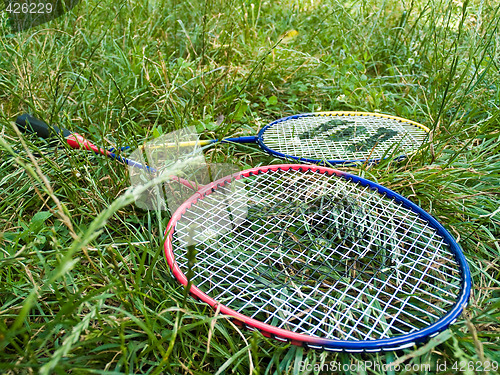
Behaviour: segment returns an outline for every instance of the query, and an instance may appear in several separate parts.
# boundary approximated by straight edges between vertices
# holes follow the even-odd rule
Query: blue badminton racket
[[[423,125],[413,121],[398,117],[384,114],[359,112],[318,112],[290,116],[272,122],[261,129],[256,136],[248,136],[218,140],[204,140],[171,144],[170,146],[192,146],[197,145],[204,146],[219,142],[250,143],[256,143],[266,152],[279,158],[317,164],[344,164],[359,163],[369,161],[374,162],[390,156],[393,152],[402,151],[394,158],[399,159],[417,151],[428,137],[429,129]]]
[[[319,112],[291,116],[280,119],[270,123],[260,130],[256,136],[247,136],[214,140],[204,140],[163,144],[156,147],[189,147],[210,145],[218,142],[229,143],[257,143],[261,149],[278,158],[316,164],[344,164],[359,163],[368,161],[375,162],[392,155],[397,159],[404,157],[417,151],[428,137],[429,129],[419,123],[398,117],[382,114],[358,112]],[[19,116],[17,123],[26,128],[26,118],[30,123],[30,129],[46,139],[50,133],[59,132],[67,139],[75,138],[70,131],[49,126],[42,121],[27,115]],[[114,154],[105,153],[110,157],[128,163],[125,158],[118,157]],[[92,150],[101,154],[98,148]],[[74,141],[70,146],[76,147]],[[393,155],[400,150],[401,154]]]

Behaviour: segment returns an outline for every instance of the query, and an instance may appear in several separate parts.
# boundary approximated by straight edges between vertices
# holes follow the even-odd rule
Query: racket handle
[[[25,132],[36,133],[40,137],[45,139],[49,138],[54,134],[61,134],[65,138],[72,134],[69,130],[55,126],[51,126],[47,124],[43,121],[32,116],[28,114],[24,114],[17,117],[16,124],[21,132]]]

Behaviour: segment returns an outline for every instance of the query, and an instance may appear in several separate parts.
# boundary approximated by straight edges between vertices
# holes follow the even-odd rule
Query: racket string
[[[372,274],[368,274],[370,278],[371,277],[375,277],[376,276]],[[368,262],[365,266],[365,269],[368,268],[369,264]],[[300,305],[295,307],[298,309],[300,309],[301,306]],[[350,308],[352,309],[353,306],[348,306],[348,310]],[[337,285],[333,285],[332,289],[335,289],[335,286]],[[353,283],[355,283],[353,282],[357,280],[356,279],[352,282]],[[320,285],[320,283],[317,284]],[[356,302],[356,301],[357,300],[353,301]],[[331,307],[330,310],[332,310]],[[325,296],[327,295],[326,293]],[[327,229],[329,229],[328,227]],[[373,259],[375,259],[374,257]],[[327,274],[326,276],[328,276]]]
[[[397,305],[392,303],[392,302],[396,297],[401,290],[403,285],[406,285],[405,281],[412,275],[412,271],[415,272],[415,265],[419,264],[417,258],[417,261],[412,262],[409,272],[404,273],[404,276],[402,280],[397,279],[397,287],[395,288],[398,292],[393,292],[388,301],[387,301],[380,317],[378,320],[387,315],[391,316],[390,314],[385,314],[386,309],[389,307],[393,308]],[[418,287],[420,283],[413,283],[413,286],[410,291],[404,291],[404,293],[410,295],[401,303],[401,307],[399,308],[397,313],[392,313],[392,321],[386,325],[386,330],[385,328],[384,334],[392,327],[395,320],[404,310],[404,306],[406,306]],[[391,279],[387,279],[384,283],[375,294],[372,301],[375,301],[383,288],[389,281]],[[373,329],[372,327],[365,335],[364,340],[371,336],[370,335]],[[421,272],[421,276],[419,281],[426,275],[428,267],[424,272]],[[432,314],[428,311],[425,312],[433,317],[436,321],[438,317]],[[407,257],[410,253],[406,253],[403,257],[403,259]],[[422,257],[426,249],[423,249],[422,253],[420,257]],[[417,327],[413,327],[412,331],[418,329]],[[377,322],[376,320],[373,327],[377,326]],[[423,299],[418,299],[422,302],[426,302]],[[412,304],[412,308],[414,309],[415,304]],[[433,257],[438,253],[434,252]],[[426,294],[433,295],[431,294],[426,292]],[[442,309],[443,313],[446,310]],[[370,305],[366,307],[370,308]],[[418,310],[422,311],[422,309],[418,309]],[[362,315],[360,321],[363,317]],[[352,328],[355,329],[355,326]]]
[[[346,311],[349,311],[351,315],[356,314],[358,319],[352,319],[355,323],[353,332],[353,327],[346,318],[334,324],[340,324],[346,329],[351,329],[348,335],[357,335],[357,339],[362,339],[375,332],[377,336],[387,337],[389,330],[394,331],[401,334],[410,330],[417,328],[405,321],[412,318],[412,314],[403,310],[410,300],[407,296],[406,300],[393,295],[390,291],[385,291],[384,288],[379,288],[380,292],[374,295],[365,292],[369,284],[372,289],[373,285],[362,279],[362,277],[369,277],[375,282],[388,284],[392,281],[396,282],[396,279],[392,280],[390,276],[384,275],[385,281],[371,273],[366,273],[366,267],[373,262],[379,264],[378,269],[383,264],[377,261],[377,254],[381,252],[391,252],[394,246],[387,248],[387,245],[397,233],[397,229],[393,229],[390,235],[386,235],[385,246],[378,244],[378,253],[373,254],[365,265],[365,270],[356,270],[358,276],[349,283],[344,282],[342,278],[338,278],[334,285],[338,287],[346,287],[343,297],[346,298],[348,288],[352,294],[358,292],[359,297],[349,296],[350,304],[342,299],[342,295],[336,299],[338,301],[335,306],[331,304],[336,291],[335,288],[321,290],[326,279],[332,274],[333,270],[331,269],[326,272],[316,272],[322,275],[323,281],[319,282],[309,277],[308,280],[316,282],[316,287],[312,288],[302,281],[300,275],[305,276],[306,264],[311,271],[310,263],[314,263],[317,256],[324,256],[323,252],[327,249],[332,252],[326,258],[330,258],[339,264],[339,260],[334,258],[335,254],[341,256],[331,247],[324,244],[315,250],[314,257],[304,256],[308,250],[314,251],[313,246],[318,245],[318,241],[310,243],[308,247],[301,252],[297,253],[297,251],[287,252],[277,246],[272,247],[281,241],[276,235],[271,237],[268,241],[263,243],[266,233],[276,231],[280,228],[282,238],[284,231],[282,227],[287,225],[290,227],[293,223],[287,222],[286,215],[283,215],[270,226],[269,221],[260,227],[261,234],[253,237],[252,243],[244,248],[252,254],[247,255],[239,250],[230,252],[228,251],[229,256],[233,257],[233,262],[227,260],[228,256],[224,256],[218,247],[229,248],[242,240],[248,241],[244,231],[239,235],[229,230],[222,230],[222,238],[226,239],[228,243],[224,243],[219,239],[208,245],[205,243],[202,244],[208,248],[204,252],[199,254],[199,258],[207,258],[210,271],[203,271],[209,276],[201,276],[205,278],[200,282],[194,284],[203,287],[205,283],[213,283],[209,290],[211,292],[218,288],[220,290],[225,289],[224,284],[232,286],[225,291],[226,295],[224,299],[229,301],[228,306],[241,299],[240,304],[245,308],[251,307],[257,310],[251,315],[255,317],[260,314],[263,308],[271,304],[272,299],[278,300],[279,304],[275,304],[272,311],[268,311],[266,321],[270,323],[277,319],[282,321],[276,325],[281,326],[292,325],[298,330],[303,331],[303,329],[317,331],[321,331],[326,335],[332,335],[331,327],[326,330],[320,327],[324,321],[332,318],[332,312],[337,305],[344,306]],[[309,188],[309,195],[306,193],[299,195],[299,198],[304,199],[311,196],[311,191],[321,191],[325,194],[338,195],[338,191],[346,190],[346,186],[354,186],[355,184],[344,182],[343,185],[338,183],[334,187],[328,186],[320,178],[317,182],[316,186],[309,181],[304,181],[299,184],[297,178],[295,181],[288,176],[285,178],[276,177],[270,178],[275,173],[270,173],[263,178],[259,175],[255,179],[257,182],[257,186],[253,186],[250,182],[251,189],[257,189],[262,204],[272,199],[276,200],[279,192],[279,185],[288,195],[293,191],[292,187],[295,183],[296,190],[305,191]],[[391,209],[395,210],[385,201],[394,202],[374,193],[380,201],[376,204],[367,198],[365,200],[365,206],[369,203],[374,207],[378,207],[378,215],[383,218],[383,213],[386,212],[387,216],[391,216]],[[282,263],[288,261],[287,267],[272,273],[265,269],[263,270],[259,269],[265,262],[272,262],[278,261]],[[213,213],[213,208],[218,206],[215,200],[211,205],[198,212],[199,218],[193,219],[195,223],[201,221],[201,218],[206,219],[207,212]],[[362,320],[367,317],[367,311],[369,310],[381,312],[379,319],[375,319],[375,324],[368,324]],[[399,301],[401,308],[396,308],[388,303],[385,304],[385,308],[374,306],[385,302],[379,297],[383,294],[390,301],[395,299]],[[284,199],[278,203],[273,204],[277,207],[282,205],[285,212],[294,207],[294,203]],[[318,294],[322,294],[322,307],[326,312],[318,314],[318,310],[314,304],[318,302],[314,293]],[[355,214],[351,214],[344,224],[343,229],[348,225],[350,220],[351,228],[360,223],[354,220]],[[410,275],[416,271],[417,266],[421,266],[419,257],[417,261],[413,260],[413,266],[410,266],[409,271],[405,275]],[[327,213],[321,212],[319,217],[309,216],[320,222],[330,219]],[[330,230],[335,223],[330,220],[329,224],[325,227],[322,233],[317,233],[317,238],[319,238]],[[280,289],[271,283],[279,279],[280,274],[286,276],[286,280],[282,282]],[[392,327],[381,323],[382,317],[386,315],[391,319]],[[426,309],[416,306],[412,306],[413,311],[417,308],[417,312],[422,315],[429,314]],[[360,307],[354,306],[364,298],[372,298],[371,302],[367,303]],[[250,251],[256,247],[259,247],[261,251],[268,252],[264,257],[258,258],[258,251]],[[411,247],[406,246],[406,258],[414,257],[416,252],[410,251]],[[412,291],[414,292],[417,287],[424,280],[425,273],[421,273],[419,284],[415,284]],[[227,219],[219,222],[220,228],[231,224]],[[300,272],[289,265],[303,263]],[[298,284],[295,291],[287,295],[286,292],[294,284]],[[434,262],[437,255],[426,262],[428,269]],[[366,188],[363,192],[358,192],[354,199],[360,199],[361,195],[366,194]],[[403,285],[408,284],[413,285],[407,281],[415,277],[413,276],[407,276]],[[233,288],[238,287],[246,282],[246,287],[241,288],[236,293]],[[258,268],[258,272],[251,281],[247,280],[248,276],[256,272]],[[298,323],[290,322],[288,317],[299,318]],[[304,230],[306,223],[301,226],[295,226],[295,230]],[[440,256],[438,263],[444,263],[449,260]],[[247,263],[242,271],[236,263]],[[264,189],[265,194],[258,190],[258,186],[263,186],[269,189]],[[246,300],[240,297],[244,295],[251,295],[252,299]],[[323,258],[323,263],[319,263],[316,267],[316,271],[326,263]],[[286,186],[283,186],[287,179],[294,181],[294,184],[290,183]],[[352,246],[341,245],[348,251],[352,251]],[[416,316],[415,321],[428,323],[428,322]],[[324,206],[326,212],[336,206]],[[356,286],[356,283],[366,283],[363,288]],[[198,203],[208,202],[207,196]],[[267,204],[267,211],[272,212],[270,208],[274,206]],[[400,243],[404,242],[402,239],[403,235],[399,233]],[[429,308],[433,305],[431,302],[425,301]],[[183,263],[178,259],[182,259],[182,255],[177,255],[178,262]],[[176,228],[176,231],[187,233],[180,228]],[[425,251],[419,249],[422,253],[421,258],[424,258]],[[336,335],[347,334],[341,330]],[[358,241],[362,240],[363,235],[358,235]],[[399,317],[403,314],[407,317],[404,320]],[[284,306],[281,310],[277,308],[280,304]],[[387,313],[388,309],[396,310],[393,312]],[[371,239],[372,242],[380,238],[376,237]],[[323,300],[327,300],[330,305],[323,303]],[[354,188],[349,191],[349,194],[353,194]],[[415,223],[405,224],[412,227]],[[278,252],[279,257],[277,260],[275,252]],[[355,266],[355,262],[352,262],[351,269]],[[452,281],[449,283],[453,286],[456,281]],[[272,264],[266,266],[272,270]],[[436,282],[442,279],[435,277]],[[231,270],[229,272],[225,271],[227,267]],[[434,319],[438,317],[433,314],[431,314]],[[188,212],[194,212],[197,210],[188,210]],[[311,290],[308,295],[305,290]],[[397,326],[393,323],[403,326],[403,328]],[[363,212],[358,208],[357,213]],[[342,249],[338,245],[335,249]],[[404,265],[404,261],[400,261],[400,264]],[[227,276],[220,276],[217,274],[224,274]],[[318,322],[315,324],[311,324],[312,321]],[[377,265],[372,268],[377,270]],[[295,198],[295,202],[301,200]],[[253,266],[247,265],[253,262]],[[216,237],[221,234],[220,230]],[[427,240],[421,239],[422,243]],[[289,204],[288,208],[284,203]],[[337,181],[342,181],[338,177]],[[213,251],[215,255],[209,253]],[[214,279],[219,280],[214,283]],[[420,297],[421,302],[425,302]],[[333,197],[328,199],[332,201]],[[374,328],[379,326],[383,328]],[[297,191],[293,192],[297,195]],[[404,218],[400,220],[404,222]],[[383,227],[381,223],[379,227]],[[216,229],[213,233],[217,233]],[[269,288],[269,292],[265,291]],[[286,312],[287,308],[290,312]]]
[[[330,161],[335,160],[350,160],[379,159],[383,157],[396,146],[406,153],[410,153],[418,149],[427,136],[427,132],[411,123],[386,117],[338,115],[333,116],[315,115],[309,115],[286,119],[269,126],[262,135],[263,144],[270,149],[282,154],[316,160]],[[333,122],[331,126],[326,125]]]
[[[254,243],[258,243],[260,242],[260,238],[258,238],[254,240]],[[279,222],[275,225],[278,227],[283,223],[281,222]],[[294,259],[295,258],[290,258],[290,261],[293,261]],[[327,231],[331,228],[326,228],[325,231]],[[299,270],[298,273],[301,273],[302,271],[303,270]],[[272,231],[274,228],[271,228],[271,232]],[[299,228],[300,231],[303,228]],[[275,215],[278,216],[279,216],[279,214]],[[278,204],[278,206],[280,205],[282,204]],[[307,261],[305,264],[307,265]],[[282,232],[282,230],[279,231]],[[200,218],[201,220],[201,217]]]
[[[350,295],[347,293],[352,292],[352,286],[356,284],[356,282],[361,281],[360,276],[365,275],[371,280],[375,279],[380,280],[375,277],[380,269],[381,268],[376,266],[372,268],[378,272],[371,273],[366,271],[372,261],[376,263],[377,262],[376,258],[380,252],[386,250],[381,245],[378,251],[370,258],[370,262],[366,263],[361,271],[356,269],[357,273],[342,294],[329,308],[328,312],[318,324],[318,326],[325,321],[329,314],[331,312],[335,309],[336,305],[342,301],[345,296]],[[345,311],[351,312],[355,310],[354,306],[362,301],[358,297],[355,297],[350,305],[344,302]],[[356,331],[356,326],[360,324],[365,313],[361,313],[360,317],[351,328],[351,332],[347,334],[347,338],[354,331]],[[361,290],[357,289],[356,291],[360,297],[366,296],[365,289],[371,285],[367,280],[364,287]],[[327,297],[331,291],[336,290],[340,279],[337,279],[335,283],[331,286],[330,290],[326,291],[323,298]],[[373,297],[375,297],[372,302],[377,298],[379,294],[383,291],[393,298],[393,294],[385,292],[383,287],[379,287],[379,292]],[[392,276],[391,274],[386,275],[386,280],[383,284],[385,286]],[[345,313],[340,315],[347,320],[352,319],[352,317],[348,317]],[[366,311],[371,308],[371,303],[364,306]],[[355,260],[348,269],[352,269],[356,264]],[[386,309],[376,309],[380,312],[384,313]],[[359,254],[359,258],[363,257],[364,253]],[[348,247],[348,253],[351,251]]]
[[[411,252],[411,247],[412,245],[408,243],[405,244],[406,248],[405,251]],[[431,239],[427,238],[422,241],[422,245],[426,243]],[[378,212],[379,217],[384,213],[385,209],[382,209],[384,210]],[[369,189],[365,189],[360,195],[366,192]],[[411,223],[411,225],[415,225],[416,221],[416,220]],[[391,219],[389,215],[388,215],[386,219],[389,220]],[[351,249],[346,247],[347,252],[348,251],[352,250]],[[326,232],[327,231],[331,228],[326,228]],[[402,219],[406,219],[406,217],[402,217]],[[373,225],[376,225],[376,222],[374,222]],[[440,245],[443,243],[442,240],[441,243],[438,244]],[[418,254],[414,253],[412,254],[416,255]],[[460,278],[456,278],[457,281]],[[444,280],[438,280],[441,282]],[[367,212],[368,214],[372,212]],[[358,221],[356,224],[359,223]],[[430,233],[433,234],[433,232]],[[346,237],[345,234],[344,237]],[[455,296],[456,295],[452,296],[455,297]],[[382,200],[381,198],[380,201]]]
[[[356,264],[357,259],[348,266],[339,261],[335,260],[332,255],[325,257],[324,261],[315,268],[310,267],[306,261],[302,268],[295,272],[299,275],[306,275],[305,269],[312,271],[311,274],[315,274],[320,273],[321,277],[317,280],[315,280],[316,286],[309,294],[317,293],[326,279],[331,276],[333,268],[328,273],[320,272],[319,268],[324,266],[327,261],[332,260],[342,266],[347,266],[344,272],[345,275],[349,274]],[[352,223],[357,224],[350,218],[342,227],[335,230],[343,233],[344,239],[341,244],[337,245],[337,248],[350,239],[354,230],[354,226],[351,226],[347,232],[345,227]],[[366,271],[370,268],[377,269],[377,267],[370,267],[370,262],[375,261],[376,263],[376,253],[375,256],[371,257],[369,262],[365,262],[363,270],[357,269],[356,271],[358,275],[354,277],[353,284],[362,274],[369,278],[373,276],[373,273]],[[315,302],[320,305],[324,299],[328,298],[331,291],[335,289],[339,279],[337,276],[337,281],[328,288],[328,290],[324,291],[325,287],[324,284],[321,291],[322,295],[320,299]],[[302,316],[301,321],[296,326],[296,328],[300,328],[304,324],[309,325],[308,319],[310,318],[312,310],[310,309],[308,313]],[[293,317],[298,315],[303,307],[304,301],[302,301],[294,306],[294,311],[289,314]],[[324,228],[323,232],[315,233],[316,238],[324,238],[324,234],[330,231],[333,223],[329,223],[331,224]],[[362,208],[358,206],[356,211],[349,215],[353,217],[361,213]],[[318,324],[311,328],[314,331],[318,329],[322,322],[321,319]],[[347,211],[351,211],[351,207],[355,206],[354,202],[347,206]],[[311,246],[316,245],[312,243],[309,247],[304,249],[304,252],[311,250]],[[336,252],[336,248],[330,248],[332,254]],[[340,254],[342,259],[346,258],[346,254]],[[324,249],[328,246],[322,243],[321,247]],[[327,204],[325,209],[331,209],[332,207]],[[288,296],[288,298],[292,298],[293,294]],[[348,252],[351,251],[347,246]],[[322,219],[328,216],[326,214]],[[298,230],[303,229],[300,226]],[[300,289],[295,291],[297,292],[301,290]],[[361,253],[360,259],[363,255]],[[331,306],[329,310],[332,310]]]

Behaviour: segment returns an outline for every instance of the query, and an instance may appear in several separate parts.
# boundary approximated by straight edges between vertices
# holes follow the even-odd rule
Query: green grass
[[[486,1],[417,0],[413,1],[213,1],[82,1],[67,15],[16,35],[0,26],[0,371],[11,374],[234,373],[299,373],[301,360],[318,367],[333,360],[348,365],[368,360],[380,365],[399,359],[411,364],[463,361],[500,361],[500,197],[500,57],[499,8]],[[131,201],[127,170],[111,160],[51,145],[30,135],[22,142],[9,123],[18,115],[28,111],[49,122],[82,133],[99,145],[137,146],[162,134],[187,126],[195,126],[205,137],[252,134],[271,120],[291,114],[323,110],[381,111],[418,121],[432,129],[432,141],[419,153],[400,163],[390,162],[348,169],[353,173],[372,179],[410,198],[436,217],[459,241],[469,262],[474,282],[469,308],[449,331],[431,340],[426,346],[388,354],[333,354],[310,351],[264,338],[261,334],[242,331],[206,306],[184,298],[184,292],[173,280],[162,253],[162,234],[168,220],[166,212],[141,211]],[[234,164],[242,168],[280,162],[251,146],[222,145],[207,151],[209,160]],[[384,373],[380,366],[373,366],[366,374]]]

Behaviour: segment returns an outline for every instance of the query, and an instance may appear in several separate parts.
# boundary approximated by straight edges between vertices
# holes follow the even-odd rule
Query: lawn
[[[488,372],[500,358],[500,7],[489,0],[331,0],[243,1],[91,0],[79,2],[71,11],[47,23],[14,34],[8,26],[6,12],[0,11],[0,371],[9,374],[262,374],[343,373],[363,374]],[[468,307],[455,324],[423,346],[387,353],[334,353],[315,351],[265,338],[261,333],[244,330],[203,304],[184,297],[184,289],[174,281],[163,254],[163,235],[170,216],[167,210],[145,210],[135,205],[127,168],[108,158],[68,148],[59,143],[16,133],[11,122],[27,111],[47,122],[77,132],[103,147],[138,147],[171,131],[193,126],[203,138],[252,135],[269,122],[288,115],[316,111],[358,111],[386,113],[420,122],[432,130],[430,140],[408,159],[342,168],[390,188],[413,201],[439,220],[461,245],[471,270],[474,285]],[[205,151],[206,160],[234,165],[238,169],[282,163],[252,145],[219,144]],[[411,368],[394,370],[382,366],[395,361]],[[431,370],[416,371],[410,367],[428,364]]]

